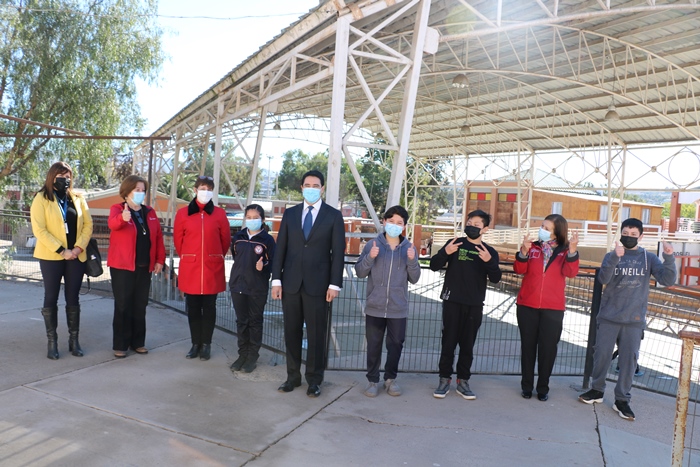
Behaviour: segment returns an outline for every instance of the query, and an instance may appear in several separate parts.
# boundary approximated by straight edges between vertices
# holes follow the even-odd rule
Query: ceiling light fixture
[[[470,85],[469,84],[468,78],[466,74],[462,73],[463,74],[459,74],[454,77],[452,83],[452,87],[459,88],[466,88]]]

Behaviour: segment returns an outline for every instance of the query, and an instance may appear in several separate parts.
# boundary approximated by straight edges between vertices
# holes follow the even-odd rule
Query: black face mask
[[[57,177],[54,182],[54,189],[58,192],[65,192],[70,185],[71,178],[62,177]]]
[[[638,243],[638,239],[637,237],[627,236],[621,236],[620,238],[620,242],[625,248],[630,249],[634,248]]]
[[[478,239],[481,235],[481,229],[477,227],[468,225],[464,227],[464,231],[468,238],[469,238],[473,240]]]

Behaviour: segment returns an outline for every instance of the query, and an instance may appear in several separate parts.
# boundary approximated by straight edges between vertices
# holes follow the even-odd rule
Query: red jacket
[[[206,295],[215,294],[226,290],[225,268],[224,259],[229,248],[231,239],[229,222],[223,209],[216,207],[211,201],[201,209],[195,198],[187,207],[182,208],[177,212],[174,225],[174,246],[180,258],[178,276],[178,288],[186,294],[199,295]]]
[[[572,257],[568,257],[568,248],[556,248],[545,270],[544,265],[544,256],[540,242],[534,242],[527,258],[521,258],[520,254],[516,254],[516,261],[513,266],[515,272],[524,275],[516,303],[525,306],[538,309],[565,310],[565,293],[566,277],[571,278],[577,276],[579,269],[579,253]]]
[[[125,203],[118,203],[111,206],[108,223],[111,233],[106,266],[124,270],[135,271],[136,253],[136,244],[138,229],[134,219],[126,223],[122,217]],[[156,263],[165,264],[165,253],[162,229],[155,210],[147,206],[141,206],[146,217],[151,245],[150,252],[149,272],[153,271]]]

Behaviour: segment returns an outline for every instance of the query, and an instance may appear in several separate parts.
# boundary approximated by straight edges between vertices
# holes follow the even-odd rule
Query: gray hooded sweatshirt
[[[413,260],[409,260],[407,256],[408,249],[413,245],[403,236],[399,245],[393,251],[386,240],[385,234],[381,234],[366,244],[355,265],[355,272],[359,278],[368,277],[366,288],[367,297],[364,311],[366,315],[383,318],[408,318],[408,282],[415,284],[419,280],[421,271],[417,252]],[[374,241],[379,248],[379,255],[374,259],[369,256]]]
[[[655,255],[648,252],[644,248],[639,247],[632,250],[626,248],[624,256],[620,258],[612,251],[605,255],[600,269],[599,280],[606,285],[603,294],[598,319],[621,324],[634,324],[644,328],[646,317],[651,275],[662,285],[667,286],[673,285],[676,280],[676,267],[673,255],[663,254],[664,263]]]

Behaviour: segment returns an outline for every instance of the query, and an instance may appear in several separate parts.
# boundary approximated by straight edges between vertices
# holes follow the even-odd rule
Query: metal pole
[[[326,187],[326,203],[333,207],[337,207],[339,201],[340,173],[343,148],[344,127],[345,115],[344,116],[349,48],[349,39],[351,16],[338,18],[336,32],[335,55],[333,61],[333,82],[331,106],[330,136],[329,153]]]
[[[256,143],[251,170],[250,179],[246,201],[246,206],[251,205],[254,195],[261,149],[263,140],[266,121],[268,106],[263,106],[260,110],[260,118]]]
[[[217,107],[217,120],[215,132],[215,147],[214,162],[213,177],[215,184],[215,188],[213,196],[213,203],[218,206],[218,197],[221,190],[221,161],[222,139],[222,118],[225,111],[223,100],[219,100]],[[205,144],[207,147],[209,139],[207,137]],[[201,165],[205,166],[205,161],[203,160]]]
[[[146,195],[146,205],[152,205],[151,200],[152,198],[151,193],[153,192],[152,177],[153,167],[154,147],[154,143],[152,139],[149,142],[149,159],[148,178],[147,178],[149,189]]]
[[[692,368],[692,359],[695,344],[700,337],[700,333],[684,331],[679,332],[682,339],[682,351],[680,365],[674,422],[674,429],[672,449],[672,466],[677,467],[682,466],[685,445],[686,429],[691,374]]]
[[[592,372],[593,366],[594,348],[597,336],[597,317],[599,312],[603,289],[603,285],[599,279],[600,269],[596,268],[594,279],[593,293],[591,305],[591,313],[590,317],[588,338],[584,370],[583,389],[588,389]]]
[[[422,0],[418,8],[413,34],[411,54],[412,65],[406,81],[400,117],[398,139],[399,149],[394,158],[386,206],[391,206],[399,204],[401,190],[406,172],[406,165],[412,124],[413,120],[422,64],[428,20],[430,14],[431,0]]]

